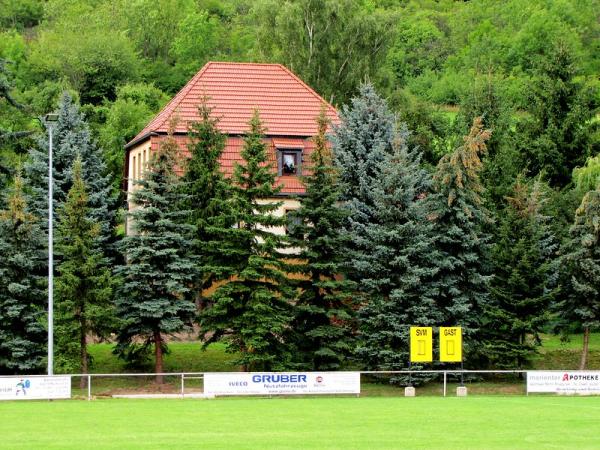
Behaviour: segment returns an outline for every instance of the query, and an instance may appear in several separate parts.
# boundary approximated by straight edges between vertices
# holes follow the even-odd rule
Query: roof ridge
[[[210,61],[206,64],[217,64],[238,65],[264,65],[271,66],[282,65],[279,63],[256,62],[250,62],[246,61],[244,62],[222,61]]]
[[[289,74],[297,81],[302,85],[315,97],[327,106],[327,108],[333,110],[335,113],[335,108],[327,101],[313,89],[308,85],[299,77],[297,75],[284,65],[280,63],[276,64],[281,67],[283,70]]]

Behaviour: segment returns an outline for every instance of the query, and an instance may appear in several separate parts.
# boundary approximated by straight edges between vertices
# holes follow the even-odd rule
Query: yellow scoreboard
[[[410,362],[432,362],[433,358],[432,345],[433,331],[432,327],[410,327]]]
[[[440,342],[440,362],[462,362],[462,327],[440,327],[439,330]]]

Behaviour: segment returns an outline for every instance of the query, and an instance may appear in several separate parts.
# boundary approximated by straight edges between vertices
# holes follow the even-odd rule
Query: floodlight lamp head
[[[49,123],[53,123],[57,122],[59,117],[57,113],[49,113],[44,116],[44,118],[45,122]]]

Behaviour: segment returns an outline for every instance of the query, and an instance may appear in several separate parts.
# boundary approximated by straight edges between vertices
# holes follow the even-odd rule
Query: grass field
[[[600,397],[535,397],[421,398],[322,398],[179,400],[120,400],[32,402],[0,402],[0,449],[128,449],[145,448],[168,449],[206,448],[238,449],[335,448],[343,449],[394,448],[472,448],[483,449],[598,448],[600,444]]]

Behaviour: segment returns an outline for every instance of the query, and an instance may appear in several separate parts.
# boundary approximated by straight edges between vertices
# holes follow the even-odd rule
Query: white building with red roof
[[[240,162],[244,136],[249,128],[248,124],[255,109],[259,111],[260,117],[266,130],[265,138],[273,170],[277,172],[276,184],[281,186],[280,196],[276,200],[284,203],[275,214],[281,215],[298,207],[298,201],[291,198],[304,192],[304,187],[299,178],[314,146],[311,139],[317,132],[316,120],[322,104],[326,105],[328,116],[334,124],[339,120],[335,109],[288,69],[279,64],[208,62],[140,133],[125,146],[126,154],[127,193],[132,193],[134,180],[141,178],[151,154],[158,149],[159,144],[166,136],[171,118],[176,115],[179,119],[175,132],[175,138],[181,147],[183,156],[187,155],[188,131],[190,123],[199,120],[198,108],[203,98],[207,98],[214,116],[219,119],[218,127],[227,137],[225,149],[220,159],[222,171],[227,175],[232,175],[235,162]]]

